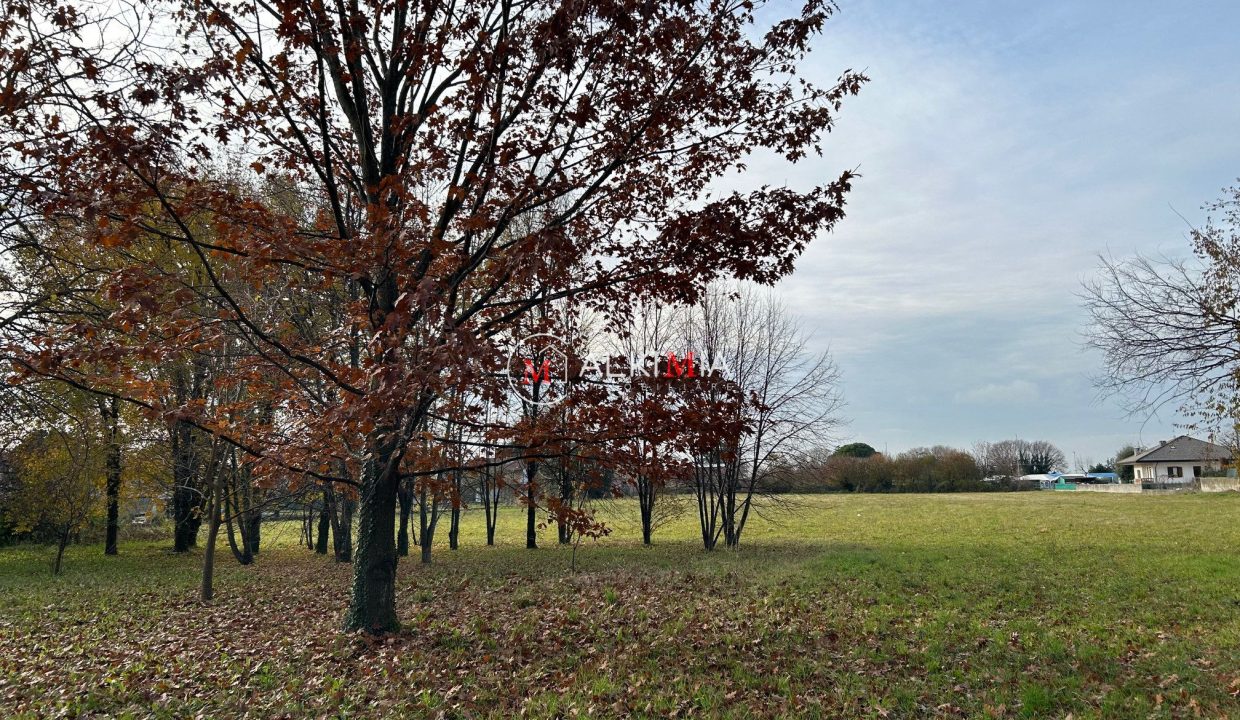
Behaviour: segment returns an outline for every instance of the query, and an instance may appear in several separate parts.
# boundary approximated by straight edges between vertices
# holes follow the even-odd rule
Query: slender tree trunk
[[[122,471],[122,463],[119,430],[119,401],[114,397],[99,400],[99,406],[107,435],[107,445],[105,471],[107,508],[107,519],[105,549],[105,555],[118,555],[119,509],[119,499]]]
[[[241,542],[237,542],[237,533],[234,526],[232,513],[225,511],[225,535],[230,549],[238,563],[242,565],[247,565],[252,563],[253,558],[246,550],[246,544],[244,533],[242,533]]]
[[[407,556],[409,549],[409,529],[411,510],[413,498],[407,482],[402,481],[398,492],[399,514],[399,529],[397,537],[397,556]]]
[[[235,450],[229,453],[229,479],[226,483],[222,481],[216,484],[220,487],[228,486],[228,491],[222,499],[222,503],[217,500],[215,504],[223,510],[226,537],[229,547],[235,558],[241,565],[249,565],[254,561],[248,538],[249,530],[246,523],[246,495],[239,486],[242,480],[235,462]],[[237,522],[234,530],[234,518]],[[240,544],[236,536],[240,535]]]
[[[494,545],[495,530],[497,519],[499,495],[499,486],[498,479],[492,477],[492,468],[488,467],[483,469],[482,486],[482,499],[484,506],[484,511],[486,527],[486,542],[489,547]]]
[[[246,535],[246,539],[249,545],[248,549],[251,555],[256,556],[259,552],[260,548],[262,517],[262,510],[258,508],[254,508],[249,511],[248,516],[244,520],[248,525],[248,532]]]
[[[642,537],[643,544],[648,546],[652,544],[652,536],[653,508],[655,496],[653,482],[644,475],[639,475],[636,482],[638,495]]]
[[[527,512],[526,535],[526,549],[537,549],[537,544],[536,496],[536,485],[535,480],[538,463],[529,461],[526,465],[526,494]]]
[[[53,566],[53,575],[57,576],[61,573],[63,556],[70,539],[72,527],[70,523],[66,523],[63,530],[59,535],[58,547]]]
[[[453,489],[450,508],[449,543],[450,550],[457,550],[459,547],[459,537],[462,499],[461,484],[461,473],[459,469],[453,470]]]
[[[208,534],[204,556],[200,597],[203,602],[210,602],[213,598],[213,575],[216,541],[220,524],[220,506],[221,482],[217,481],[214,485],[209,504],[209,515]]]
[[[334,502],[335,508],[338,512],[338,518],[333,527],[334,547],[336,560],[340,562],[351,562],[353,551],[352,528],[354,510],[356,503],[351,499],[342,493],[341,497],[336,497]]]
[[[322,487],[322,503],[318,520],[318,527],[315,552],[319,554],[327,554],[331,527],[335,520],[334,494],[331,485],[324,483]]]
[[[439,515],[439,501],[437,495],[428,492],[424,484],[419,494],[420,542],[421,560],[422,564],[430,564],[432,560],[433,541]]]
[[[454,503],[451,508],[450,513],[449,542],[450,551],[459,549],[459,534],[461,513],[461,509],[459,505]]]
[[[233,505],[244,556],[251,562],[259,551],[259,538],[262,516],[261,508],[257,506],[255,494],[256,492],[249,468],[246,464],[237,465],[233,463]]]
[[[567,467],[569,460],[566,458],[561,461],[560,480],[560,500],[563,507],[572,508],[574,500],[574,489],[570,473]],[[557,537],[559,544],[564,545],[569,544],[572,540],[572,529],[564,517],[560,516],[557,519]]]
[[[433,539],[433,531],[429,525],[429,521],[426,504],[425,489],[422,492],[422,501],[420,505],[420,520],[421,524],[420,541],[420,560],[423,565],[432,563]]]
[[[699,523],[704,549],[711,552],[718,542],[723,490],[722,492],[723,478],[718,452],[712,452],[698,458],[695,462],[695,491],[699,515]]]
[[[315,549],[314,536],[314,504],[310,503],[304,510],[303,519],[303,538],[306,545],[307,549],[312,551]]]

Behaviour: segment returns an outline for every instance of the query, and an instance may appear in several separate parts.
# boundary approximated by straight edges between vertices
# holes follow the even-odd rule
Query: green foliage
[[[868,444],[861,442],[855,442],[840,446],[833,453],[834,456],[861,458],[868,458],[877,454],[877,450]]]
[[[98,514],[102,497],[103,467],[103,454],[83,438],[58,432],[36,431],[26,436],[10,455],[13,483],[4,502],[5,519],[10,523],[14,534],[31,534],[50,538],[81,531],[94,515]]]
[[[1123,481],[1133,481],[1135,473],[1133,465],[1120,465],[1119,462],[1137,453],[1137,448],[1130,444],[1122,447],[1117,452],[1113,461],[1117,469],[1115,470]]]

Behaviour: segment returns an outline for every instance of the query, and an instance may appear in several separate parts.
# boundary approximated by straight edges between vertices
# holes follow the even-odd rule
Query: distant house
[[[1132,465],[1136,482],[1153,483],[1191,483],[1193,479],[1202,477],[1205,471],[1230,468],[1233,455],[1228,447],[1182,435],[1118,461],[1117,465]]]

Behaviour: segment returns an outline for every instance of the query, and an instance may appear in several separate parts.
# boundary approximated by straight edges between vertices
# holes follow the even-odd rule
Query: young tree
[[[498,519],[500,501],[503,489],[507,483],[504,463],[496,463],[490,458],[485,457],[475,464],[475,469],[478,479],[478,491],[483,505],[486,530],[486,545],[491,546],[495,545],[495,535]]]
[[[105,555],[118,555],[119,511],[120,494],[123,468],[120,408],[119,398],[113,397],[107,398],[97,397],[96,401],[103,425],[106,458],[105,462],[107,519],[105,546]]]
[[[691,431],[681,419],[667,413],[669,403],[675,404],[676,393],[669,392],[668,385],[657,377],[628,383],[611,394],[624,415],[615,421],[632,430],[631,434],[620,439],[612,451],[618,456],[616,466],[627,478],[637,498],[643,545],[649,545],[660,520],[666,521],[680,506],[670,506],[668,512],[660,513],[658,503],[665,489],[672,481],[686,477],[688,469],[683,461],[686,449],[682,436]],[[647,302],[634,308],[629,328],[617,341],[615,349],[629,365],[661,359],[667,364],[666,354],[672,352],[676,362],[685,361],[696,374],[693,357],[675,356],[681,351],[680,318],[674,308]]]
[[[108,455],[106,430],[87,393],[45,386],[37,417],[32,427],[18,439],[12,451],[8,453],[9,470],[15,481],[0,505],[5,508],[6,520],[13,525],[16,532],[42,531],[53,537],[58,547],[52,567],[53,574],[60,575],[64,552],[70,542],[98,512],[106,483]]]

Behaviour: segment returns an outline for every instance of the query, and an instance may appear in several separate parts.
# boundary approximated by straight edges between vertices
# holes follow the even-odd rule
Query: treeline
[[[649,544],[660,525],[688,511],[688,503],[664,500],[670,493],[693,496],[703,548],[738,547],[755,503],[781,491],[785,453],[829,438],[839,427],[838,371],[829,355],[808,352],[808,339],[774,294],[744,284],[710,286],[696,308],[644,304],[632,310],[633,326],[623,335],[596,331],[564,349],[576,354],[583,345],[602,347],[609,374],[559,384],[536,381],[530,387],[559,397],[526,396],[522,367],[491,381],[501,393],[486,399],[476,392],[455,392],[434,405],[439,414],[424,421],[421,444],[404,458],[395,485],[393,555],[430,562],[436,538],[446,534],[450,550],[459,548],[462,511],[475,507],[485,516],[487,545],[495,544],[499,505],[518,504],[525,513],[525,546],[536,549],[539,525],[554,525],[556,542],[564,545],[609,532],[594,516],[591,501],[608,497],[635,496],[642,541]],[[275,464],[261,452],[273,453],[296,425],[289,409],[268,410],[274,398],[257,393],[262,378],[237,372],[239,349],[225,344],[223,351],[187,355],[146,370],[162,407],[176,409],[156,415],[97,389],[78,387],[67,378],[28,372],[4,390],[11,400],[0,486],[0,537],[50,541],[58,546],[55,572],[67,544],[104,535],[107,554],[116,553],[122,531],[133,531],[132,518],[159,525],[166,515],[173,552],[226,544],[239,564],[253,563],[261,550],[263,514],[300,519],[305,547],[345,563],[355,561],[361,495],[354,478],[366,466],[364,454],[323,455],[318,472]],[[236,437],[212,431],[210,416],[186,411],[228,405],[274,442],[250,448]],[[81,313],[60,301],[31,308],[29,315]],[[589,323],[561,316],[569,335],[586,333]],[[204,568],[204,596],[211,593],[211,568]],[[618,370],[651,359],[650,369]],[[694,348],[677,356],[665,351],[672,346]],[[320,300],[327,309],[335,300],[328,294]]]
[[[914,448],[895,455],[882,454],[864,442],[844,445],[832,451],[820,450],[787,464],[771,483],[771,490],[779,492],[974,492],[1032,489],[1037,485],[1018,480],[1021,475],[1045,473],[1065,468],[1064,454],[1050,442],[1042,441],[1006,440],[977,443],[971,451],[942,446]]]

